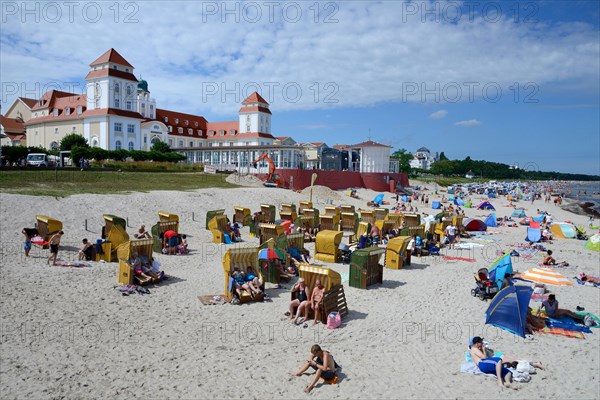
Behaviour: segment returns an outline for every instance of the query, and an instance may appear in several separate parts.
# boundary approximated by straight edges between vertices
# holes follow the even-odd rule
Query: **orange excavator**
[[[266,180],[263,184],[269,187],[282,187],[282,183],[278,174],[275,174],[275,164],[268,155],[268,153],[264,153],[256,159],[253,163],[253,167],[257,169],[259,161],[266,160],[269,165],[269,172]]]

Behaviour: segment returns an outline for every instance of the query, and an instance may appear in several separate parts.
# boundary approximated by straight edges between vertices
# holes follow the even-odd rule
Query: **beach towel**
[[[44,246],[48,244],[49,243],[40,236],[35,236],[31,238],[31,242],[36,245],[40,246]]]
[[[215,305],[219,304],[221,305],[227,303],[223,295],[200,295],[202,296],[198,296],[198,298],[203,305]]]
[[[583,311],[584,312],[573,312],[577,315],[581,317],[586,317],[584,316],[589,315],[596,321],[597,325],[588,327],[593,329],[596,328],[600,328],[600,318],[594,314]]]
[[[486,376],[492,378],[496,378],[496,376],[492,374],[486,374],[480,371],[478,367],[476,366],[474,362],[470,361],[471,362],[467,361],[462,363],[460,368],[460,372],[464,374],[477,375],[481,375]]]
[[[580,324],[570,317],[563,316],[558,319],[552,318],[545,318],[545,322],[547,327],[554,328],[560,328],[571,331],[576,331],[586,333],[593,333],[589,327]]]
[[[549,294],[539,294],[533,293],[531,297],[532,300],[540,301],[541,302],[547,300],[549,296]]]
[[[536,333],[548,334],[567,337],[570,338],[585,339],[585,336],[583,332],[573,331],[568,330],[561,328],[554,328],[546,327],[542,329],[535,332],[538,332]]]
[[[595,287],[600,287],[600,284],[598,284],[591,282],[587,282],[583,281],[578,278],[576,278],[577,283],[580,285]]]
[[[444,255],[442,258],[446,261],[459,261],[476,262],[476,259],[470,258],[459,257],[453,256]]]

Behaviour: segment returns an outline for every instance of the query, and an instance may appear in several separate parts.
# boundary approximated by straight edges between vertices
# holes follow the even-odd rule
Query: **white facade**
[[[437,153],[433,155],[427,148],[423,147],[416,151],[413,155],[413,159],[409,163],[412,169],[413,168],[427,170],[431,169],[432,164],[437,161],[438,157]]]

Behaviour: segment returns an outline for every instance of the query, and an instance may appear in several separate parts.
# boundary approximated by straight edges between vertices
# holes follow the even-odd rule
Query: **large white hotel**
[[[289,137],[273,137],[271,129],[271,113],[268,102],[255,91],[243,101],[236,120],[223,122],[209,122],[201,116],[157,108],[156,100],[151,97],[147,81],[136,79],[133,66],[115,50],[111,48],[91,63],[85,81],[85,94],[77,94],[54,90],[46,92],[39,99],[17,98],[0,120],[3,136],[2,144],[40,146],[49,149],[58,149],[61,138],[72,133],[82,134],[91,146],[106,149],[149,150],[155,141],[167,142],[171,148],[186,155],[188,161],[214,165],[221,169],[246,169],[260,154],[268,153],[277,168],[319,168],[322,150],[328,147],[323,143],[297,143]],[[362,172],[390,172],[389,153],[390,147],[370,141],[345,147],[359,155],[349,169]]]

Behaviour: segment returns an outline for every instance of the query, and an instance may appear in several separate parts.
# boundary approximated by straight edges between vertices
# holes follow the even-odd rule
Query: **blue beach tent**
[[[493,299],[486,313],[486,323],[508,331],[524,338],[526,333],[526,320],[530,298],[533,292],[532,288],[528,286],[515,285],[509,286],[500,291]]]
[[[519,210],[515,210],[511,215],[511,217],[521,218],[525,218],[526,216],[524,210],[520,209]]]
[[[432,208],[435,209],[441,209],[441,203],[438,201],[433,201],[432,204]]]
[[[503,280],[507,274],[512,274],[513,271],[512,266],[512,262],[510,252],[507,252],[493,263],[488,273],[489,279],[496,283],[499,289],[502,287]]]
[[[484,223],[489,227],[497,227],[497,224],[496,217],[495,213],[491,213],[484,221]]]
[[[527,230],[527,237],[524,239],[529,242],[536,243],[540,241],[541,239],[541,229],[539,228],[534,228],[528,227]]]

